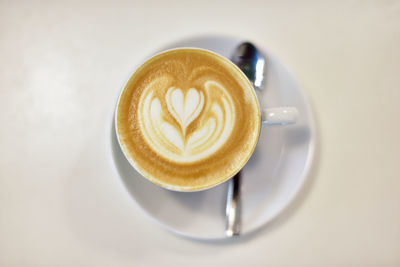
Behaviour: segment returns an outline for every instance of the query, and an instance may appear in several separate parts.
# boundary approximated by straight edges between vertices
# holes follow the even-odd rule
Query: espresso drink
[[[260,129],[260,112],[258,102],[251,84],[232,62],[218,55],[204,50],[192,49],[176,49],[159,54],[146,61],[133,75],[123,90],[119,101],[116,120],[118,137],[122,148],[129,161],[142,175],[157,184],[170,189],[182,191],[198,190],[210,187],[228,179],[239,171],[249,159],[256,145]]]

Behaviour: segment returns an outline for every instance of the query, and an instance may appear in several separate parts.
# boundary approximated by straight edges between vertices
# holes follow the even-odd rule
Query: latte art
[[[147,61],[134,73],[121,94],[116,114],[116,127],[118,139],[124,154],[134,168],[151,181],[166,188],[182,191],[190,191],[204,189],[222,182],[236,174],[245,164],[254,150],[257,142],[261,123],[258,102],[251,84],[240,70],[228,60],[209,51],[194,49],[178,49],[165,52],[155,56]]]
[[[167,89],[164,98],[159,98],[155,96],[153,91],[158,89],[151,83],[144,91],[140,101],[142,108],[138,110],[138,115],[143,136],[148,144],[162,156],[170,160],[177,162],[192,162],[206,158],[219,149],[228,139],[233,129],[234,123],[234,107],[231,98],[223,86],[214,81],[206,81],[204,85],[204,91],[194,88],[190,88],[185,92],[181,89],[173,86]],[[195,128],[187,129],[196,119],[198,122]],[[167,107],[166,111],[162,106]]]

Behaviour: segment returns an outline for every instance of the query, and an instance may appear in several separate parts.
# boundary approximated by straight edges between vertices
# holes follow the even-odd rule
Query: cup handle
[[[298,114],[299,114],[297,109],[293,107],[277,107],[275,108],[269,108],[262,110],[262,125],[263,127],[268,126],[281,126],[295,124],[298,118]]]

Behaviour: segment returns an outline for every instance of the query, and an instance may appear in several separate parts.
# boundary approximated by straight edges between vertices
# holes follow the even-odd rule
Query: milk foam
[[[202,89],[192,87],[185,90],[174,85],[168,88],[164,96],[156,96],[156,90],[160,89],[153,83],[148,85],[145,89],[139,101],[141,110],[138,110],[139,122],[144,127],[140,127],[145,140],[160,156],[178,163],[191,163],[208,157],[221,148],[229,138],[234,126],[235,120],[234,106],[231,97],[225,88],[217,82],[210,80],[206,80]],[[188,127],[197,120],[196,126],[188,132]]]

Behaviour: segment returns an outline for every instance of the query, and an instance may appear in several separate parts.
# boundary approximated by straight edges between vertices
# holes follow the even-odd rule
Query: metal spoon
[[[244,42],[237,47],[231,59],[231,61],[237,65],[245,74],[253,85],[254,89],[261,90],[264,82],[265,72],[265,66],[266,60],[258,49],[252,44],[248,42]],[[239,172],[229,181],[226,208],[226,235],[230,237],[239,235],[241,230],[241,206],[240,193],[241,173]]]

